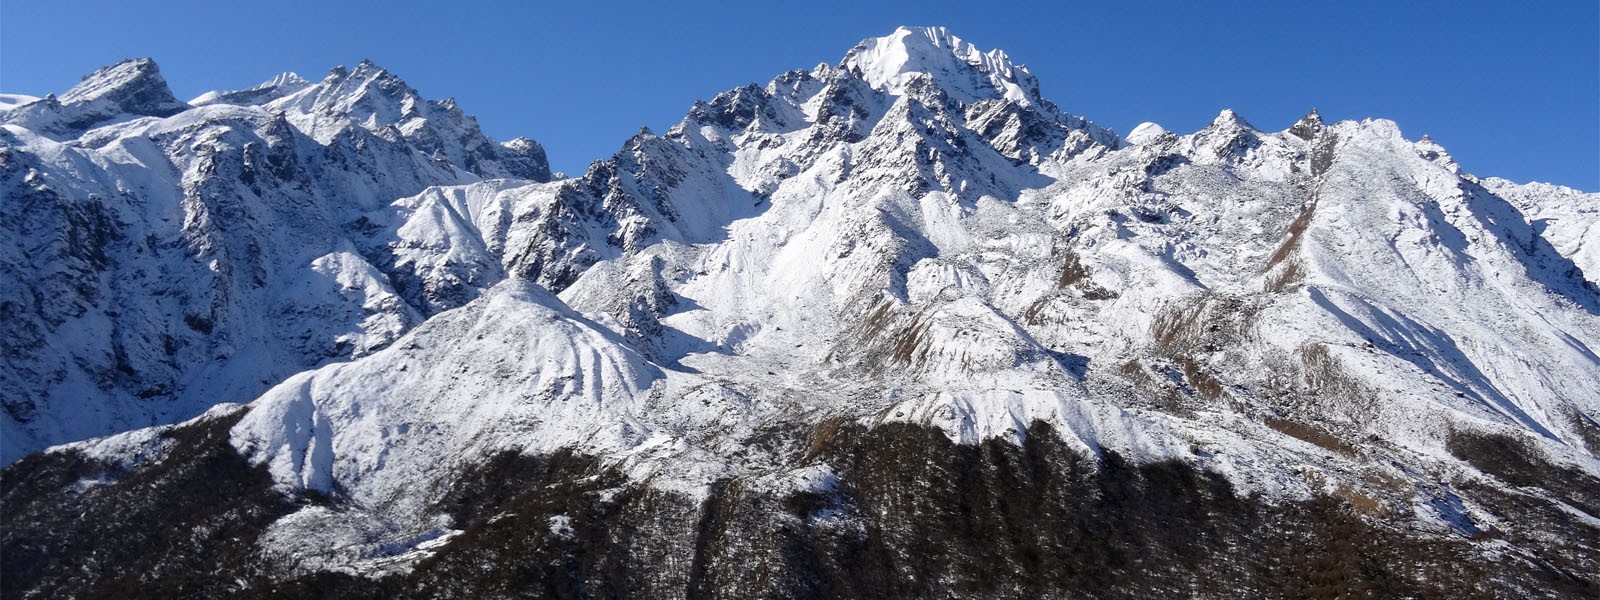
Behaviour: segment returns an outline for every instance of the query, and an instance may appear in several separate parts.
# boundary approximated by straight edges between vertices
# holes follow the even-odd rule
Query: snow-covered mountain
[[[853,47],[840,62],[717,94],[661,136],[644,130],[578,178],[550,183],[542,152],[528,140],[494,145],[452,103],[428,101],[368,62],[314,84],[294,76],[176,104],[149,62],[124,63],[85,79],[92,88],[11,108],[4,115],[5,260],[7,454],[146,424],[184,422],[53,448],[7,467],[8,573],[41,594],[119,583],[208,594],[377,588],[393,594],[501,596],[536,589],[660,596],[961,596],[1118,595],[1268,596],[1324,588],[1389,596],[1453,592],[1555,596],[1593,592],[1600,524],[1599,194],[1471,176],[1432,140],[1410,141],[1388,120],[1324,123],[1314,110],[1283,131],[1262,131],[1231,111],[1187,136],[1148,123],[1123,138],[1047,101],[1028,69],[938,28],[902,29]],[[137,564],[220,575],[178,580],[142,573],[55,535],[69,513],[87,533],[165,494],[211,478],[232,486],[183,501],[193,508],[164,527],[221,532]]]
[[[0,369],[4,461],[44,446],[189,418],[220,402],[246,402],[293,373],[327,362],[371,353],[436,311],[466,302],[446,279],[474,275],[427,271],[402,259],[395,232],[374,223],[396,210],[393,201],[441,185],[465,185],[488,178],[549,179],[548,165],[538,145],[524,139],[498,146],[451,102],[426,102],[394,75],[365,61],[352,71],[337,69],[316,85],[289,73],[252,90],[207,94],[188,104],[174,100],[153,61],[131,60],[97,71],[58,99],[52,96],[6,110],[0,140],[0,224],[9,242],[1,251],[5,363]]]

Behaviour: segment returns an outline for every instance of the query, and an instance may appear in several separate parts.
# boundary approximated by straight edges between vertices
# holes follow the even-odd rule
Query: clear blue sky
[[[83,74],[125,57],[153,56],[181,99],[209,90],[247,87],[288,69],[317,80],[332,66],[369,58],[397,73],[430,98],[452,96],[495,137],[533,136],[546,146],[556,169],[579,174],[591,160],[611,155],[642,124],[661,131],[679,120],[693,101],[744,83],[764,83],[780,71],[836,61],[861,38],[887,34],[897,25],[942,25],[983,48],[1000,47],[1039,76],[1045,94],[1065,109],[1125,133],[1148,119],[1180,133],[1202,128],[1222,108],[1233,108],[1261,129],[1284,129],[1313,105],[1328,119],[1382,117],[1396,120],[1409,138],[1431,133],[1471,172],[1600,190],[1600,1],[1583,0],[1524,3],[1471,1],[1049,2],[895,2],[808,0],[787,2],[491,3],[318,1],[306,2],[0,0],[0,91],[38,95],[66,90]]]

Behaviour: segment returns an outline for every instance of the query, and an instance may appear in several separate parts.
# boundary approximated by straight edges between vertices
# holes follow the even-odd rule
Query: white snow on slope
[[[31,96],[20,94],[0,93],[0,113],[8,111],[18,106],[38,101],[38,97]]]
[[[1516,435],[1556,462],[1600,473],[1582,432],[1600,410],[1600,324],[1590,262],[1593,196],[1553,187],[1517,186],[1468,176],[1436,143],[1406,139],[1395,124],[1380,120],[1326,124],[1313,112],[1285,132],[1262,131],[1229,110],[1200,131],[1181,136],[1142,126],[1129,144],[1044,102],[1027,72],[936,29],[903,30],[858,45],[842,62],[717,95],[664,135],[643,132],[581,178],[546,184],[507,180],[467,181],[358,202],[356,247],[319,250],[317,265],[340,265],[339,290],[381,295],[381,279],[429,320],[386,350],[295,376],[268,392],[233,433],[236,446],[269,469],[283,489],[337,491],[349,501],[344,510],[285,519],[270,544],[288,544],[341,522],[353,539],[433,540],[454,526],[422,511],[452,476],[498,451],[541,452],[568,446],[601,456],[641,481],[694,496],[725,475],[796,485],[817,479],[748,444],[760,427],[842,418],[864,424],[911,422],[937,427],[961,443],[1021,438],[1039,420],[1087,454],[1112,450],[1140,461],[1179,460],[1225,475],[1239,491],[1282,500],[1388,478],[1426,489],[1475,474],[1446,448],[1452,430]],[[369,65],[271,101],[318,141],[337,127],[310,107],[335,107],[372,140],[410,139],[415,116],[433,113]],[[1349,454],[1287,433],[1289,422],[1359,448]],[[176,121],[139,120],[113,131],[182,132]],[[189,112],[208,120],[247,118],[218,104]],[[151,155],[128,141],[119,161]],[[40,141],[39,154],[76,156]],[[369,278],[356,259],[378,255]]]
[[[259,105],[302,90],[315,84],[292,72],[284,72],[250,89],[227,91],[209,91],[189,101],[189,105],[198,107],[221,103]]]
[[[1573,262],[1581,270],[1588,281],[1600,288],[1600,193],[1585,193],[1575,189],[1543,183],[1516,184],[1505,179],[1490,177],[1480,181],[1486,188],[1510,201],[1522,212],[1542,238],[1552,245],[1556,251]]]
[[[453,106],[422,101],[397,78],[369,64],[362,66],[393,96],[432,107],[406,120],[408,139],[387,122],[366,129],[341,112],[334,93],[289,73],[246,92],[209,94],[202,106],[190,107],[174,100],[153,62],[144,58],[101,69],[71,91],[5,112],[0,144],[9,158],[0,169],[0,226],[14,243],[0,247],[0,298],[7,304],[5,351],[18,358],[1,364],[0,462],[47,445],[192,417],[219,402],[249,400],[283,378],[332,359],[363,355],[384,346],[429,314],[464,304],[473,294],[440,295],[462,281],[490,285],[504,275],[408,262],[400,236],[437,237],[430,234],[396,230],[407,206],[393,202],[439,184],[468,184],[488,174],[548,172],[541,155],[502,151]],[[263,106],[290,92],[316,92],[330,104],[311,117],[292,107]],[[292,122],[309,119],[326,138],[325,144],[310,137]]]
[[[1168,131],[1158,124],[1150,122],[1144,122],[1135,127],[1126,137],[1127,141],[1132,144],[1139,145],[1143,145],[1156,139],[1162,134]]]
[[[970,103],[982,98],[997,96],[1025,106],[1038,103],[1037,84],[1024,67],[1014,65],[1002,50],[992,50],[987,53],[951,34],[944,27],[902,28],[885,37],[869,39],[846,55],[842,65],[847,69],[859,70],[866,82],[874,88],[898,95],[903,94],[908,83],[915,75],[929,75],[944,90],[960,102]]]
[[[292,377],[263,395],[233,431],[234,444],[250,457],[268,464],[275,478],[296,488],[332,492],[336,482],[360,504],[392,502],[407,488],[428,485],[425,466],[443,476],[440,461],[471,461],[502,451],[547,452],[570,445],[618,451],[639,444],[649,433],[631,417],[639,398],[661,372],[624,347],[614,335],[565,308],[554,296],[532,284],[509,280],[468,306],[438,315],[390,347],[358,362],[336,364]]]

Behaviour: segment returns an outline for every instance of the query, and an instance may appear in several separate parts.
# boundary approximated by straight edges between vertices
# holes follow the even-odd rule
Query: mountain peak
[[[1312,108],[1309,112],[1288,129],[1290,133],[1303,139],[1309,140],[1315,137],[1325,129],[1325,123],[1316,109]]]
[[[207,92],[191,100],[189,104],[193,106],[204,106],[214,104],[259,105],[292,94],[314,85],[296,73],[292,72],[284,72],[249,89],[224,91],[220,90]]]
[[[1144,145],[1157,139],[1164,134],[1168,133],[1166,129],[1160,125],[1152,122],[1144,122],[1137,126],[1126,136],[1126,140],[1130,143],[1136,145]]]
[[[354,85],[359,85],[365,82],[376,80],[391,80],[404,85],[403,80],[369,59],[364,58],[353,67],[337,66],[330,70],[327,76],[322,83],[331,87],[340,85],[349,82]]]
[[[329,143],[336,136],[352,127],[362,128],[392,141],[398,136],[426,155],[441,157],[459,169],[486,178],[516,177],[546,182],[550,176],[544,150],[531,140],[503,146],[484,135],[475,119],[461,110],[455,99],[429,100],[395,73],[365,58],[352,67],[336,66],[319,82],[312,84],[291,73],[281,75],[251,91],[209,94],[196,101],[260,105],[272,110],[284,110],[296,127],[322,143]]]
[[[405,115],[410,114],[422,100],[419,94],[402,79],[368,59],[363,59],[354,68],[348,69],[342,66],[334,68],[324,80],[318,84],[315,102],[318,110],[328,114],[345,114],[358,121],[364,121],[369,117],[376,116],[376,123],[396,123]]]
[[[284,86],[303,86],[312,84],[297,73],[290,71],[286,71],[275,76],[271,79],[257,86],[257,88],[264,88]]]
[[[5,121],[50,135],[72,137],[89,129],[109,122],[144,116],[166,117],[187,110],[190,106],[176,99],[154,61],[148,58],[124,60],[91,73],[58,98],[52,94],[40,101],[22,106],[5,114]]]
[[[1425,159],[1440,165],[1453,172],[1459,173],[1460,168],[1445,148],[1428,135],[1424,134],[1421,139],[1413,144],[1419,156]]]
[[[350,72],[348,76],[354,79],[363,79],[392,78],[397,80],[400,78],[393,74],[385,68],[375,63],[369,59],[362,59]]]
[[[113,65],[101,68],[83,78],[81,82],[60,96],[59,102],[69,106],[103,101],[114,105],[126,113],[153,116],[166,116],[180,112],[187,107],[175,98],[155,62],[149,58],[125,59]]]
[[[1241,117],[1232,109],[1223,109],[1210,125],[1211,128],[1235,128],[1251,130],[1255,130],[1255,128]]]
[[[908,83],[918,75],[928,75],[956,100],[966,103],[988,98],[1002,98],[1029,106],[1041,104],[1036,82],[1025,67],[1014,65],[1002,50],[982,52],[974,45],[952,34],[944,27],[900,27],[887,36],[867,39],[848,52],[841,63],[841,68],[858,73],[873,88],[898,95],[904,93]]]

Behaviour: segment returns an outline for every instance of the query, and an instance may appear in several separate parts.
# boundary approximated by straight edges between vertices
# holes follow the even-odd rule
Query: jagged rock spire
[[[1314,138],[1318,135],[1325,129],[1325,125],[1321,117],[1316,108],[1312,108],[1309,112],[1293,125],[1289,128],[1288,132],[1302,139],[1309,140]]]

